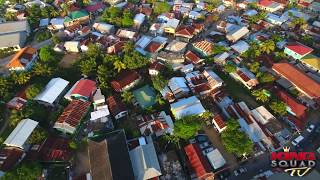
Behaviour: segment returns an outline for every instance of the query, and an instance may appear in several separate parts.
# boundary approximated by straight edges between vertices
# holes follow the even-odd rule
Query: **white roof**
[[[134,21],[140,24],[142,24],[145,19],[145,15],[141,13],[137,14],[136,14],[134,18]]]
[[[194,65],[191,63],[186,65],[185,65],[181,68],[181,72],[187,73],[192,71],[194,69]]]
[[[314,21],[312,24],[312,25],[320,28],[320,22],[318,21]]]
[[[137,46],[143,49],[151,42],[152,38],[153,37],[147,36],[143,36],[137,41],[136,46]]]
[[[215,56],[214,57],[215,60],[224,61],[225,60],[230,56],[229,53],[225,52],[222,53]]]
[[[173,18],[174,19],[169,19],[165,25],[166,27],[170,27],[176,29],[178,27],[180,20]]]
[[[229,32],[226,37],[227,37],[228,40],[232,40],[236,41],[244,36],[248,33],[249,33],[249,29],[246,27],[239,27],[241,28],[237,28],[232,31]]]
[[[174,52],[179,52],[185,49],[188,43],[183,42],[175,40],[174,40],[170,42],[165,49],[166,50]]]
[[[132,164],[134,175],[136,180],[144,180],[153,178],[162,175],[156,152],[153,143],[148,141],[148,144],[142,145],[139,146],[129,152],[130,157]]]
[[[99,31],[99,32],[104,33],[109,33],[114,27],[115,26],[110,24],[104,23],[98,22],[100,23],[94,23],[92,27]]]
[[[174,115],[176,119],[180,119],[185,116],[192,115],[200,115],[205,112],[205,110],[200,101],[196,96],[192,96],[188,98],[181,99],[177,102],[171,104],[171,110]]]
[[[133,39],[136,34],[136,32],[122,29],[120,29],[119,31],[118,29],[117,35],[118,37],[123,38]]]
[[[245,52],[246,51],[250,48],[249,44],[244,41],[241,40],[231,46],[232,50],[233,49],[240,54]]]
[[[53,25],[59,25],[64,26],[64,19],[62,18],[54,18],[50,20],[50,23]]]
[[[247,10],[244,14],[244,15],[251,16],[257,15],[259,13],[254,9],[249,9],[251,10]]]
[[[19,123],[4,142],[5,145],[10,146],[14,146],[23,149],[23,146],[35,128],[37,127],[38,123],[39,122],[29,119],[24,119],[19,122]]]
[[[110,115],[110,113],[108,109],[109,108],[104,108],[93,112],[91,112],[90,116],[91,114],[91,116],[90,120],[92,121],[105,117]]]
[[[189,89],[186,83],[186,79],[183,77],[174,77],[170,79],[168,84],[171,90],[174,91],[178,89],[184,89],[185,91],[189,91]]]
[[[217,169],[225,165],[226,163],[226,162],[222,155],[219,151],[220,150],[216,149],[210,152],[206,155],[211,165],[214,169]]]
[[[57,99],[67,86],[68,86],[69,82],[61,78],[54,78],[52,79],[51,79],[42,92],[35,97],[34,99],[36,100],[45,102],[51,104]]]
[[[265,124],[271,120],[271,119],[275,119],[275,117],[263,106],[261,106],[253,110],[252,111],[253,114],[252,114],[255,118],[258,121],[263,124]]]

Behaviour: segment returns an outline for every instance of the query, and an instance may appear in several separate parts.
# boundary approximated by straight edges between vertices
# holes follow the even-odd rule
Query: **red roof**
[[[100,2],[96,3],[97,4],[87,6],[85,9],[86,10],[89,12],[94,12],[105,7],[105,5],[101,2]]]
[[[192,168],[196,174],[199,179],[204,179],[205,177],[209,177],[213,175],[211,171],[210,170],[210,166],[208,162],[203,155],[198,145],[196,144],[190,144],[184,147],[184,151],[185,151],[189,162]]]
[[[240,76],[243,81],[248,82],[250,79],[247,75],[240,70],[236,70],[238,71],[236,73]]]
[[[215,121],[217,125],[217,126],[221,129],[225,127],[226,127],[226,125],[221,115],[220,114],[216,114],[215,116],[214,114],[213,121]]]
[[[74,100],[70,102],[70,103],[64,110],[64,111],[60,116],[56,122],[57,123],[66,123],[73,127],[76,127],[84,116],[86,115],[89,108],[91,104],[90,102],[81,100]]]
[[[179,27],[178,27],[175,33],[176,36],[193,36],[194,32],[195,32],[195,28],[192,26],[181,26]]]
[[[305,122],[300,119],[297,118],[293,116],[288,116],[288,120],[294,124],[299,130],[303,130],[305,126]]]
[[[320,84],[315,81],[308,76],[303,72],[302,72],[292,65],[288,63],[275,63],[272,67],[272,69],[287,79],[296,86],[304,92],[309,96],[313,98],[318,99],[320,98],[320,93],[319,88],[320,90]]]
[[[13,169],[14,167],[22,156],[24,152],[24,151],[18,148],[12,147],[5,147],[0,150],[0,170],[3,171],[7,171]]]
[[[145,49],[147,51],[151,53],[154,53],[158,51],[161,46],[161,43],[155,42],[153,41],[149,43]]]
[[[156,62],[151,63],[149,67],[149,69],[151,69],[159,71],[163,69],[165,67],[164,64],[160,63],[162,62],[154,61]]]
[[[274,1],[266,0],[259,0],[259,3],[258,4],[262,6],[266,7],[272,4],[273,2]]]
[[[192,61],[193,64],[197,64],[200,60],[200,59],[196,54],[191,51],[188,51],[185,55],[186,59]]]
[[[291,49],[289,50],[293,51],[298,54],[303,56],[308,54],[312,52],[313,50],[313,49],[302,44],[297,42],[293,43],[288,43],[286,46],[286,48]]]
[[[91,97],[95,92],[97,88],[96,86],[96,82],[91,80],[85,79],[80,79],[76,84],[75,88],[72,90],[71,95],[79,95],[84,97],[91,98]]]
[[[68,161],[72,155],[71,150],[69,146],[69,140],[59,137],[55,137],[51,136],[47,138],[43,147],[41,150],[41,156],[43,161]]]
[[[140,78],[140,76],[136,71],[132,70],[125,70],[127,71],[122,71],[116,78],[115,80],[111,82],[111,86],[113,87],[115,91],[120,92],[121,92],[123,88],[132,83]]]
[[[274,91],[278,98],[282,101],[287,104],[288,107],[290,107],[292,112],[295,113],[298,118],[302,118],[302,119],[306,118],[306,113],[307,107],[302,104],[298,103],[295,99],[285,92],[283,91],[278,88],[274,88]]]
[[[115,116],[122,112],[127,111],[125,104],[118,98],[114,96],[109,96],[106,100],[106,102],[110,111],[110,113],[114,116]]]

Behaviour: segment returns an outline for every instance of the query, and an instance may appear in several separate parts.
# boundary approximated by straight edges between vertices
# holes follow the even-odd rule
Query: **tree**
[[[227,121],[227,128],[221,133],[221,137],[222,143],[227,151],[235,154],[239,157],[245,156],[253,152],[253,144],[252,142],[244,132],[240,130],[240,126],[238,122],[233,119],[231,119]]]
[[[133,93],[129,91],[125,91],[123,92],[122,92],[121,96],[123,101],[128,104],[131,103],[134,97]]]
[[[196,135],[197,133],[201,128],[201,121],[199,117],[195,115],[191,115],[193,116],[186,116],[182,118],[175,121],[174,124],[174,136],[175,136],[181,139],[188,140]]]
[[[285,103],[281,101],[274,101],[270,104],[270,108],[277,114],[281,116],[283,116],[287,114],[287,107]]]
[[[77,149],[78,146],[76,142],[75,141],[71,141],[69,144],[69,147],[74,150]]]
[[[259,71],[260,67],[260,63],[259,62],[255,62],[249,65],[249,70],[254,73],[260,72]]]
[[[125,43],[123,47],[123,50],[122,50],[124,54],[129,54],[134,51],[134,45],[132,41],[129,41]]]
[[[42,63],[38,62],[34,65],[34,66],[32,70],[32,72],[36,75],[40,76],[44,76],[48,77],[52,75],[54,73],[54,69],[47,64]]]
[[[41,62],[45,62],[47,63],[54,60],[55,59],[55,55],[56,55],[52,48],[51,47],[47,45],[48,46],[42,46],[44,47],[40,48],[39,57]]]
[[[129,54],[125,54],[124,56],[123,63],[127,65],[125,66],[129,69],[137,69],[143,67],[149,63],[148,59],[145,57],[139,54],[138,52],[134,51],[133,52]]]
[[[268,73],[262,73],[261,76],[257,77],[259,78],[259,82],[262,83],[270,83],[274,82],[275,78],[272,74]]]
[[[31,74],[27,72],[12,72],[10,76],[14,82],[15,83],[19,85],[25,85],[31,78]]]
[[[42,169],[39,163],[20,163],[20,165],[11,171],[6,172],[3,177],[0,178],[3,180],[33,180],[38,179],[41,175]]]
[[[8,11],[5,13],[5,17],[6,21],[14,21],[16,18],[16,13],[15,13]]]
[[[206,4],[207,2],[207,7],[206,7],[209,12],[213,12],[221,3],[221,1],[217,0],[205,0]]]
[[[96,63],[95,59],[94,58],[90,58],[86,60],[81,60],[79,66],[80,66],[80,70],[83,75],[89,76],[95,72],[97,64]]]
[[[261,47],[261,51],[266,53],[269,54],[275,50],[275,44],[273,40],[266,40],[266,41],[262,43]]]
[[[46,131],[41,128],[36,128],[32,133],[29,139],[28,140],[29,143],[32,144],[39,144],[41,143],[46,139],[47,135]]]
[[[105,65],[99,65],[98,67],[97,74],[97,78],[99,83],[99,87],[102,89],[107,89],[109,88],[109,84],[108,81],[110,77],[110,73],[112,73],[115,71],[110,70],[109,71]]]
[[[122,62],[119,60],[118,60],[114,62],[113,65],[116,71],[117,70],[119,72],[122,70],[126,69],[126,65]]]
[[[224,70],[229,73],[232,73],[236,71],[237,69],[236,65],[235,65],[231,63],[227,63],[224,67]]]
[[[11,85],[10,84],[7,78],[1,77],[0,78],[0,99],[1,99],[6,96],[7,96],[8,93]]]
[[[160,94],[157,94],[156,98],[156,102],[160,105],[164,105],[166,102],[165,101]]]
[[[226,51],[226,48],[224,46],[216,45],[215,45],[212,50],[213,55],[214,54],[218,54],[222,53]]]
[[[158,75],[151,77],[151,81],[152,79],[153,86],[156,90],[161,91],[165,88],[164,87],[168,85],[168,80],[163,76],[159,74]]]
[[[255,96],[256,100],[260,101],[264,103],[268,101],[269,101],[269,97],[268,92],[264,89],[256,89],[258,90],[253,90],[252,93],[253,96]]]
[[[155,14],[160,14],[165,13],[170,11],[171,7],[168,3],[164,1],[165,2],[156,2],[153,8]]]
[[[203,120],[211,120],[212,116],[213,118],[213,113],[209,111],[205,111],[201,116],[202,119],[203,117]]]
[[[42,85],[40,84],[33,84],[31,85],[27,88],[25,92],[26,94],[27,99],[32,99],[38,95],[41,91],[42,89]]]
[[[132,13],[130,11],[126,10],[123,12],[123,16],[121,21],[122,27],[130,27],[134,24],[133,17]]]
[[[53,40],[51,41],[55,44],[57,44],[61,43],[61,39],[56,35],[53,35],[51,39]]]

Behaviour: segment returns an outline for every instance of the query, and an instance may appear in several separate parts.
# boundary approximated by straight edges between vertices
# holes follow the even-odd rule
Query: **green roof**
[[[133,94],[135,98],[139,104],[142,108],[147,108],[156,104],[156,95],[154,91],[149,85],[146,85],[134,91],[133,90]]]
[[[89,15],[87,11],[83,10],[79,10],[81,11],[74,11],[70,13],[71,20],[72,18],[73,20],[76,19],[86,16],[88,16]]]
[[[64,22],[69,22],[73,20],[70,18],[70,17],[66,16],[64,20]]]

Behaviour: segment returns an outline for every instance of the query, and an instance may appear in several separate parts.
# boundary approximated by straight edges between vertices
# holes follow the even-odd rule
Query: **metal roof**
[[[34,99],[36,100],[45,102],[51,104],[57,99],[67,86],[68,86],[69,82],[61,78],[54,78],[52,79],[51,79],[42,92],[35,97]]]

